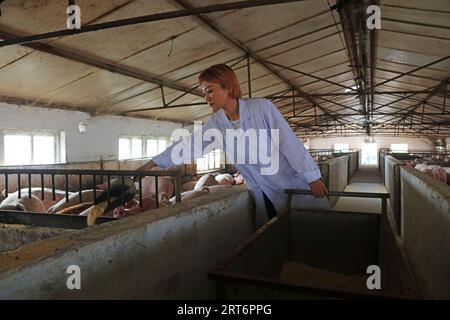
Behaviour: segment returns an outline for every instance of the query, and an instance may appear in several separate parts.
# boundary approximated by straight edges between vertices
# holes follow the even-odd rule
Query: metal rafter
[[[365,120],[363,126],[366,130],[366,134],[370,135],[371,119],[371,114],[373,110],[374,101],[373,86],[376,56],[376,46],[377,36],[375,30],[369,30],[366,25],[367,16],[366,9],[369,5],[378,5],[378,1],[374,0],[365,0],[361,1],[349,0],[338,0],[336,6],[338,10],[340,17],[345,40],[349,55],[352,69],[357,86],[360,93],[360,102],[363,107],[363,112],[365,116]]]
[[[51,103],[27,99],[16,97],[6,96],[0,95],[0,102],[4,102],[13,105],[27,105],[35,107],[51,109],[58,109],[88,113],[92,116],[96,116],[97,114],[95,109],[87,107],[74,107],[70,105],[66,105],[59,103]],[[153,120],[157,120],[178,123],[184,124],[188,124],[191,122],[179,120],[175,120],[162,117],[146,116],[146,118]],[[142,118],[140,115],[138,118]]]
[[[296,73],[315,79],[319,81],[330,83],[330,84],[335,85],[348,90],[356,92],[356,90],[352,88],[333,81],[323,78],[316,76],[312,74],[303,72],[299,70],[295,69],[291,67],[284,66],[280,64],[266,60],[264,60],[264,62],[293,72]],[[339,74],[344,74],[350,71],[346,71]],[[313,96],[315,95],[311,94],[309,95]]]
[[[166,12],[143,16],[112,21],[85,26],[81,29],[67,30],[67,29],[29,36],[7,40],[0,42],[0,47],[18,44],[28,43],[51,38],[85,33],[108,29],[125,26],[164,20],[201,14],[217,12],[238,9],[248,8],[275,4],[304,1],[305,0],[249,0],[245,1],[238,1],[229,3],[207,6],[174,11]]]
[[[41,43],[32,43],[24,45],[36,50],[44,52],[71,60],[77,62],[82,63],[104,70],[152,83],[183,92],[189,92],[194,95],[198,96],[202,96],[200,91],[192,91],[192,88],[180,84],[176,82],[153,75],[138,69],[116,63],[112,63],[108,60],[90,56],[82,52],[77,51],[72,48],[66,48],[62,46],[52,46]],[[0,37],[10,39],[15,37],[12,34],[0,31]]]
[[[383,81],[374,85],[374,87],[378,87],[379,86],[395,80],[407,75],[411,75],[411,74],[433,65],[444,61],[450,58],[450,56],[446,56],[446,57],[441,58],[434,61],[423,66],[418,67],[411,70],[407,72],[403,73],[400,74],[394,77]],[[398,73],[394,71],[389,71],[392,72]]]
[[[427,103],[427,100],[439,92],[442,85],[446,80],[444,79],[441,83],[434,87],[432,87],[423,92],[428,94],[426,98],[422,100],[419,101],[419,103],[409,106],[405,108],[401,108],[402,112],[412,107],[414,108],[412,111],[415,111],[418,107],[423,106]],[[415,94],[409,95],[388,103],[375,108],[375,110],[378,110],[384,107],[387,107],[396,108],[390,105],[393,104],[412,96],[417,94],[416,92]],[[401,117],[401,118],[398,122],[404,121],[406,117],[412,114],[411,109],[410,111],[408,111],[406,115]],[[428,103],[429,106],[437,109],[440,110],[440,109],[433,105],[429,104]],[[385,116],[386,117],[382,117],[382,119],[387,117]]]
[[[443,85],[447,86],[447,81],[448,83],[449,78],[447,77],[438,85],[431,90],[427,96],[422,102],[422,103],[418,103],[414,105],[409,107],[407,113],[409,115],[422,105],[421,104],[426,102],[429,99],[436,94],[436,93]],[[400,122],[406,118],[408,116],[404,116],[397,122]]]
[[[272,74],[278,78],[283,82],[290,88],[296,91],[300,95],[304,98],[308,100],[314,105],[324,112],[328,114],[328,111],[319,105],[312,96],[302,90],[296,85],[266,62],[257,54],[253,52],[246,46],[238,40],[228,34],[210,19],[200,13],[194,15],[198,19],[216,33],[229,43],[235,47],[241,50],[242,52],[262,66]],[[182,7],[186,9],[192,8],[192,5],[185,0],[173,0],[177,3]],[[280,1],[281,4],[284,1]]]
[[[38,35],[21,37],[0,30],[0,38],[7,39],[0,42],[0,47],[16,44],[22,44],[36,50],[42,51],[51,54],[96,67],[101,69],[131,77],[159,85],[161,88],[166,87],[183,92],[185,94],[189,93],[198,96],[202,96],[200,91],[181,85],[176,82],[143,72],[139,70],[127,67],[98,58],[91,57],[81,52],[75,52],[72,48],[56,47],[41,43],[35,43],[35,41],[64,36],[101,30],[136,24],[169,19],[203,13],[207,13],[261,6],[279,3],[296,2],[304,0],[283,0],[279,1],[267,0],[249,0],[217,5],[208,6],[168,12],[133,18],[118,20],[109,22],[83,26],[82,30],[64,30],[46,33]],[[166,104],[170,105],[173,101]]]

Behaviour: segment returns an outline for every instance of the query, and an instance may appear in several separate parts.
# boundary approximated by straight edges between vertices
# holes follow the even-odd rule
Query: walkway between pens
[[[386,193],[387,191],[383,183],[380,171],[378,170],[377,166],[360,166],[359,170],[355,173],[351,179],[350,183],[343,191],[376,193]],[[379,199],[355,198],[345,197],[341,197],[332,208],[337,211],[373,212],[377,213],[381,213],[381,200]],[[388,200],[387,208],[390,213],[391,208]]]

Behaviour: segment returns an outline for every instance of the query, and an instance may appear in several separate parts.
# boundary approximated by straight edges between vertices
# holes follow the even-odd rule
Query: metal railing
[[[56,191],[55,176],[65,176],[65,193],[66,202],[69,202],[69,176],[78,176],[78,186],[79,202],[82,203],[82,192],[83,187],[82,180],[83,176],[88,176],[92,177],[92,188],[94,191],[94,204],[97,204],[97,194],[95,191],[97,188],[97,179],[99,176],[102,180],[106,175],[107,189],[107,201],[109,206],[111,201],[110,196],[111,177],[117,177],[122,180],[122,185],[121,189],[122,195],[122,205],[124,205],[125,197],[124,181],[125,177],[154,177],[155,184],[155,194],[156,206],[159,207],[158,181],[158,177],[163,176],[168,176],[173,178],[175,196],[176,202],[181,202],[181,181],[180,172],[174,171],[145,171],[119,170],[83,170],[45,169],[0,169],[0,176],[4,175],[4,191],[6,198],[9,193],[9,179],[11,175],[17,175],[17,186],[18,198],[21,198],[22,188],[22,176],[28,176],[28,182],[27,186],[28,190],[28,197],[31,198],[32,192],[32,175],[40,175],[41,200],[44,200],[44,188],[45,190],[44,179],[45,176],[51,176],[52,200],[56,201]],[[138,187],[139,205],[142,209],[142,179],[138,179],[139,189]],[[100,184],[104,181],[98,181]]]
[[[387,193],[377,193],[355,192],[332,191],[328,191],[328,196],[352,197],[367,198],[380,198],[382,203],[382,207],[381,212],[383,215],[387,215],[387,200],[391,194]],[[292,189],[286,189],[285,192],[288,196],[287,205],[287,209],[295,209],[291,207],[293,195],[312,195],[312,192],[310,190]]]

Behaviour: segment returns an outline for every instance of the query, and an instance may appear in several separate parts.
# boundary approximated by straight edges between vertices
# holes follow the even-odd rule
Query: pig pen
[[[88,188],[95,188],[97,184],[102,182],[111,183],[111,177],[119,177],[123,179],[126,176],[136,175],[136,171],[112,170],[61,169],[41,169],[37,168],[27,169],[19,168],[17,169],[0,169],[0,174],[2,178],[0,182],[5,197],[12,193],[18,193],[18,200],[31,198],[31,194],[36,191],[40,193],[39,200],[44,200],[44,196],[56,199],[55,189],[64,189],[66,201],[69,201],[69,193],[78,190],[81,202],[81,189]],[[87,221],[86,216],[82,216],[67,214],[56,214],[10,210],[4,210],[0,208],[0,253],[14,250],[31,243],[69,233],[79,229],[87,228]],[[160,172],[154,171],[139,175],[146,176],[151,176],[155,178],[165,175],[173,177],[177,202],[180,202],[180,177],[179,172]],[[96,219],[96,224],[101,224],[118,219],[103,216]],[[138,194],[140,200],[142,195]]]
[[[321,172],[322,178],[325,185],[328,190],[342,191],[346,188],[347,184],[348,173],[349,167],[349,154],[344,156],[340,156],[323,162],[319,162],[318,165]],[[339,198],[339,197],[330,196],[328,199],[331,206],[335,205]]]
[[[271,220],[248,238],[243,241],[220,263],[207,274],[216,283],[216,297],[220,299],[303,299],[366,298],[418,298],[415,281],[402,248],[398,244],[387,218],[386,209],[387,194],[376,194],[337,192],[331,195],[363,197],[378,197],[382,199],[382,213],[323,211],[289,209]],[[367,272],[369,266],[379,266],[381,289],[369,290],[367,286],[368,279],[374,271]],[[290,196],[302,192],[297,190],[289,190]]]
[[[401,189],[400,172],[400,168],[405,165],[403,161],[398,160],[391,156],[385,156],[385,169],[384,184],[387,190],[390,194],[389,200],[393,213],[395,225],[395,230],[397,234],[401,235],[401,194],[400,196]]]
[[[401,203],[401,228],[404,247],[410,259],[412,268],[416,276],[419,289],[424,299],[450,299],[450,186],[424,173],[414,169],[400,166],[401,191],[400,195]]]
[[[0,299],[206,299],[214,297],[214,291],[205,271],[213,266],[235,245],[254,231],[254,207],[253,202],[245,186],[237,186],[218,193],[213,193],[168,207],[155,209],[150,214],[144,213],[83,229],[55,234],[51,237],[23,245],[16,250],[0,253]],[[81,289],[68,289],[67,282],[71,274],[67,273],[68,267],[74,265],[80,268]]]

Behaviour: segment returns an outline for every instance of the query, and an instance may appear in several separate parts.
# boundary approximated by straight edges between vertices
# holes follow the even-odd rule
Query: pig
[[[125,204],[124,206],[120,207],[114,209],[113,217],[116,218],[121,218],[127,216],[129,216],[146,211],[151,210],[156,208],[156,201],[154,197],[146,197],[142,199],[142,208],[139,207],[139,202],[137,201],[131,201]]]
[[[204,195],[210,192],[210,187],[204,187],[200,190],[194,190],[188,191],[181,193],[181,200],[182,202],[185,201]],[[172,197],[169,201],[173,204],[177,203],[176,202],[176,197]]]
[[[244,177],[239,173],[237,173],[233,175],[235,184],[238,185],[245,183]]]
[[[21,211],[28,212],[45,213],[46,211],[44,206],[42,202],[39,198],[32,194],[30,199],[28,193],[22,193],[20,198],[18,198],[18,191],[9,195],[0,203],[0,210],[4,210]]]
[[[447,171],[443,168],[437,165],[429,165],[419,163],[415,165],[415,169],[416,169],[422,172],[426,173],[434,178],[447,184],[448,183],[447,178]]]
[[[121,218],[125,216],[129,216],[132,215],[157,208],[155,197],[151,196],[152,197],[146,197],[142,199],[143,204],[141,209],[139,206],[139,202],[135,199],[132,200],[126,203],[124,206],[114,209],[113,218]],[[159,207],[166,207],[172,204],[169,200],[167,193],[162,193],[160,197]]]
[[[37,187],[32,187],[30,192],[41,200],[46,210],[50,207],[58,202],[66,196],[66,192],[63,190],[55,189],[55,200],[53,200],[53,193],[51,188],[44,188],[44,198],[42,201],[41,192],[41,188]],[[22,188],[21,190],[21,194],[27,194],[28,196],[29,189],[27,188]],[[70,191],[68,195],[72,194]]]
[[[426,173],[430,172],[430,169],[429,169],[427,164],[419,163],[415,165],[415,169],[416,169],[422,172]]]
[[[205,174],[199,179],[195,185],[194,190],[197,191],[201,191],[204,186],[216,185],[217,183],[213,175],[211,174]]]
[[[165,193],[171,197],[174,193],[174,188],[173,179],[170,177],[158,177],[158,195],[161,200],[161,194]],[[146,177],[142,179],[142,194],[143,198],[146,197],[150,197],[155,195],[155,177]],[[137,189],[140,187],[137,181],[135,184]]]
[[[215,177],[216,182],[220,185],[232,185],[235,183],[234,180],[233,176],[230,174],[226,173],[224,174],[220,174],[216,176]]]
[[[48,207],[47,213],[51,213],[54,214],[63,209],[80,203],[79,198],[79,192],[75,192],[71,194],[70,193],[69,200],[67,203],[65,198],[62,199],[57,203],[49,208]],[[91,189],[87,190],[83,190],[82,193],[82,199],[80,199],[84,202],[94,202],[94,191]],[[99,196],[102,192],[102,190],[98,189],[96,191],[96,195]]]
[[[123,206],[115,208],[113,213],[113,217],[118,218],[123,218],[121,217],[132,215],[157,208],[156,204],[155,193],[155,177],[144,177],[142,180],[142,208],[139,207],[137,200],[132,200],[128,202]],[[159,206],[161,207],[169,205],[168,200],[174,193],[174,188],[173,179],[170,177],[158,177],[158,188]],[[139,183],[135,181],[135,185],[138,190],[139,187]]]
[[[447,184],[447,171],[445,170],[441,167],[440,167],[434,171],[433,170],[433,174],[434,178]]]
[[[408,160],[404,162],[406,163],[405,164],[407,168],[413,168],[417,165],[416,164],[414,161]]]
[[[194,189],[197,182],[198,181],[191,181],[184,183],[181,187],[181,192],[190,191]]]

